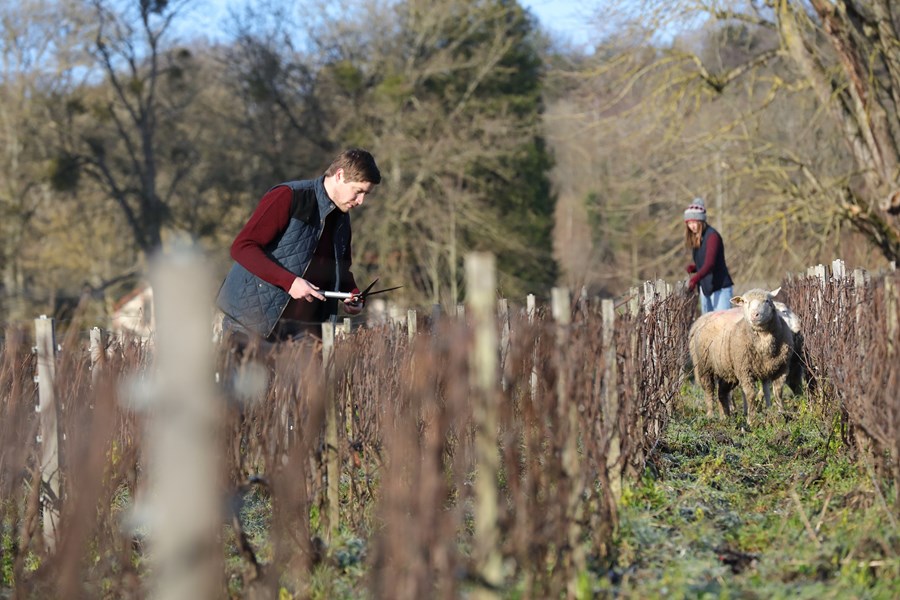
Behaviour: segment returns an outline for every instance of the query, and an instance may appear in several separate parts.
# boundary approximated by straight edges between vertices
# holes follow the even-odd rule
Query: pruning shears
[[[371,291],[378,280],[376,277],[362,292],[355,293],[351,292],[321,291],[322,295],[327,298],[344,299],[342,300],[350,299],[352,303],[364,302],[370,296],[402,288],[404,286],[397,286],[374,291]]]

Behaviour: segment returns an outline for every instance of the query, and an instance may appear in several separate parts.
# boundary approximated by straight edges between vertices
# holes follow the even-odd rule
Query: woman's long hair
[[[694,234],[688,226],[688,222],[685,220],[685,245],[687,249],[691,250],[699,248],[701,244],[702,238],[708,226],[707,222],[703,221],[699,221],[701,225],[700,229]]]

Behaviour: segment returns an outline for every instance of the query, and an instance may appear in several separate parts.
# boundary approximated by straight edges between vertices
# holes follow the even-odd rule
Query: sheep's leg
[[[741,387],[744,397],[744,416],[746,419],[748,425],[751,424],[754,419],[756,411],[757,395],[757,389],[753,380],[744,378],[741,382]]]
[[[716,388],[716,382],[714,376],[710,373],[701,373],[695,369],[695,381],[699,384],[703,391],[707,410],[707,416],[711,418],[715,415],[714,395]]]
[[[731,402],[730,397],[733,386],[725,382],[720,380],[718,386],[718,399],[725,417],[730,417],[731,413]]]
[[[768,412],[771,408],[772,384],[771,380],[765,379],[762,383],[762,388],[763,396],[765,400],[765,405]]]
[[[773,393],[777,410],[780,412],[784,412],[784,404],[783,399],[784,389],[787,383],[788,373],[787,370],[785,373],[775,378],[774,383]]]

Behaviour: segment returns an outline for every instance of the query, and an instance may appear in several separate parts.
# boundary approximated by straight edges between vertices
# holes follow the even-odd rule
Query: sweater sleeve
[[[236,237],[231,247],[231,257],[249,271],[263,280],[288,292],[296,275],[276,263],[267,256],[264,250],[267,246],[286,230],[290,222],[292,197],[292,190],[286,186],[277,186],[264,195],[248,221]]]
[[[694,277],[698,281],[713,271],[716,257],[721,245],[721,237],[716,233],[710,232],[711,234],[707,239],[706,250],[702,268],[697,271]]]

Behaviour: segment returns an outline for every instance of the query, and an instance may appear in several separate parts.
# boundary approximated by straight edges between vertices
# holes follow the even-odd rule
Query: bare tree
[[[49,128],[51,99],[70,83],[75,64],[71,52],[75,39],[59,29],[59,16],[66,8],[54,0],[24,0],[0,5],[0,122],[0,221],[2,229],[0,249],[0,269],[2,273],[2,293],[0,305],[6,319],[17,320],[27,317],[27,275],[23,262],[29,246],[36,237],[34,220],[41,207],[46,206],[56,197],[46,178],[46,164],[53,159],[52,138]],[[58,171],[67,169],[68,165],[57,162],[52,166]]]
[[[223,133],[231,138],[242,151],[239,160],[224,160],[232,175],[221,174],[235,184],[244,185],[255,201],[269,186],[282,181],[310,176],[326,166],[338,149],[337,142],[328,137],[328,123],[334,116],[317,95],[318,73],[322,60],[310,51],[309,31],[313,26],[304,19],[296,20],[289,3],[274,1],[246,7],[242,13],[231,15],[233,43],[223,49],[220,66],[224,85],[234,109],[228,120],[230,126]]]
[[[163,229],[171,220],[174,205],[181,199],[182,186],[196,163],[195,151],[186,128],[185,113],[197,93],[191,72],[194,67],[191,51],[171,43],[173,24],[186,2],[136,0],[123,5],[100,0],[89,0],[86,4],[91,8],[94,21],[80,25],[93,28],[94,38],[89,50],[95,61],[95,73],[104,79],[91,79],[69,100],[63,154],[68,164],[74,164],[101,187],[122,213],[138,249],[145,254],[161,246]]]
[[[854,160],[856,173],[848,173],[847,183],[822,190],[831,194],[849,222],[880,248],[888,260],[900,259],[900,187],[898,167],[900,160],[900,123],[897,118],[900,107],[900,58],[897,9],[885,0],[831,2],[820,0],[811,0],[812,12],[799,2],[776,3],[773,17],[786,52],[807,80],[822,104],[831,114]],[[821,36],[827,41],[830,51],[816,41]]]
[[[662,256],[673,255],[681,238],[674,226],[687,198],[704,194],[726,233],[726,244],[736,251],[744,279],[780,277],[788,267],[797,268],[852,241],[848,227],[879,251],[885,260],[896,260],[900,251],[900,196],[898,192],[897,57],[897,14],[887,1],[744,2],[707,3],[686,0],[668,4],[649,0],[628,13],[602,2],[603,24],[609,27],[588,67],[567,73],[579,79],[583,102],[592,101],[594,118],[581,121],[606,132],[623,119],[635,131],[655,130],[654,142],[646,147],[643,165],[656,171],[646,188],[644,198],[667,196],[672,253],[660,248]],[[633,185],[638,179],[624,175],[619,184]],[[612,158],[621,165],[620,153]]]

